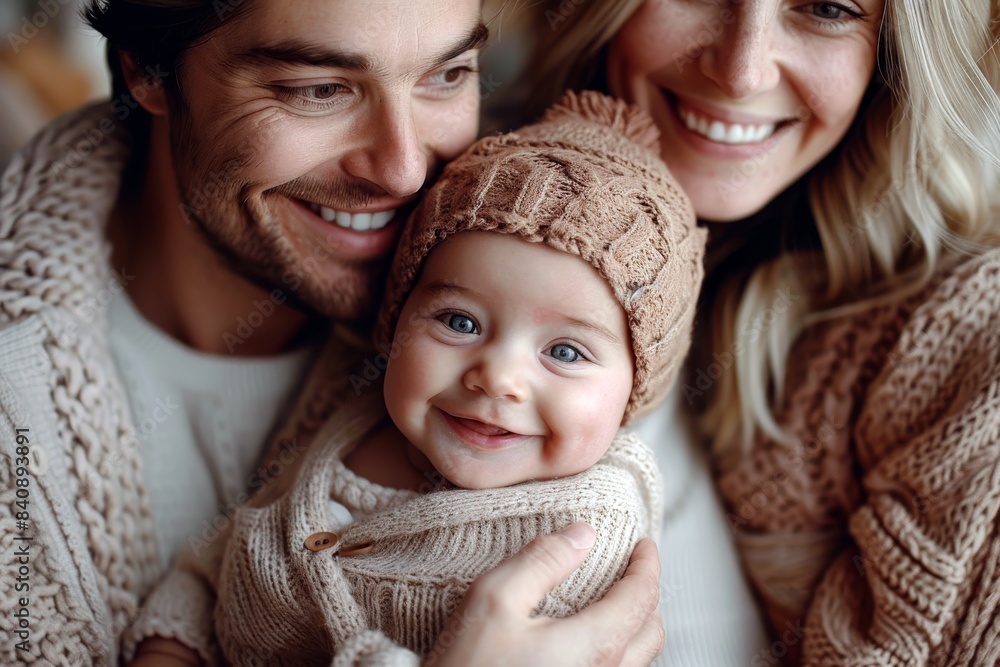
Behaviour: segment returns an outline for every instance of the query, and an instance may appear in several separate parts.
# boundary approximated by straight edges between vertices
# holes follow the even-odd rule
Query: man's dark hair
[[[111,77],[111,99],[120,100],[129,93],[119,58],[121,52],[131,54],[139,68],[148,72],[165,72],[168,96],[178,93],[176,72],[177,66],[185,52],[225,22],[240,13],[250,4],[250,0],[92,0],[83,11],[84,19],[108,40],[107,56]],[[149,116],[141,108],[124,120],[136,138],[139,131],[148,127]]]
[[[197,44],[226,21],[232,19],[251,4],[251,0],[91,0],[83,12],[84,20],[107,39],[107,60],[112,80],[112,100],[128,100],[129,91],[120,63],[119,54],[123,52],[132,55],[140,70],[163,73],[168,96],[178,99],[179,85],[176,74],[177,66],[184,52]],[[145,152],[140,144],[148,136],[149,114],[139,107],[123,119],[136,143],[135,150]]]

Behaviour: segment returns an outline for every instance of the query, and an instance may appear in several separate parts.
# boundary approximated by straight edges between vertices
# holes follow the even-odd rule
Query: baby
[[[650,410],[668,393],[687,351],[702,271],[705,232],[696,227],[692,207],[656,154],[656,131],[649,118],[621,102],[590,92],[566,96],[537,123],[511,134],[481,140],[447,168],[409,221],[396,253],[375,337],[389,353],[382,390],[355,382],[356,392],[322,428],[296,478],[274,503],[240,509],[215,559],[179,559],[179,567],[193,567],[216,593],[215,618],[219,647],[231,664],[313,664],[415,661],[430,652],[448,617],[474,579],[518,551],[533,538],[581,520],[593,525],[598,539],[578,571],[539,602],[536,613],[566,617],[600,598],[623,573],[635,543],[644,535],[656,536],[660,522],[660,479],[650,450],[621,428]],[[143,613],[173,604],[170,592],[156,591]],[[207,658],[215,649],[198,646]]]

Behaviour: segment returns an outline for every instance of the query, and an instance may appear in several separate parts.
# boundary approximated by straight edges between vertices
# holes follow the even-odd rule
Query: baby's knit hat
[[[633,386],[622,424],[626,424],[650,410],[667,394],[688,351],[695,308],[702,279],[706,231],[697,227],[692,205],[658,155],[658,131],[650,118],[637,108],[595,92],[567,93],[539,122],[504,135],[484,138],[447,166],[409,220],[397,248],[376,330],[376,340],[384,345],[392,340],[400,312],[419,275],[420,268],[434,247],[448,237],[468,230],[513,234],[581,257],[607,280],[628,318],[635,364]]]

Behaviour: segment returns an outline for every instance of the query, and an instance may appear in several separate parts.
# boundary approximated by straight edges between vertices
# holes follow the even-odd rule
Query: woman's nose
[[[775,10],[769,6],[773,4],[769,1],[757,2],[752,0],[738,5],[732,11],[732,18],[711,44],[701,53],[699,64],[702,73],[716,84],[726,97],[736,100],[746,98],[777,85],[780,78],[780,73],[773,44],[773,25]]]

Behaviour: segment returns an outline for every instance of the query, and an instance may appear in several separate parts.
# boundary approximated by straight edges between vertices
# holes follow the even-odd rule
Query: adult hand
[[[142,641],[137,649],[134,659],[129,663],[129,667],[198,667],[205,664],[197,652],[174,639],[158,637],[149,637]]]
[[[425,662],[426,666],[442,667],[512,665],[579,666],[648,665],[663,649],[664,635],[659,609],[659,559],[655,544],[649,539],[641,540],[634,550],[624,577],[599,601],[574,616],[561,619],[542,617],[529,618],[529,614],[543,596],[561,582],[581,564],[594,543],[595,535],[590,525],[578,523],[550,535],[538,537],[501,565],[476,580],[451,618]]]

